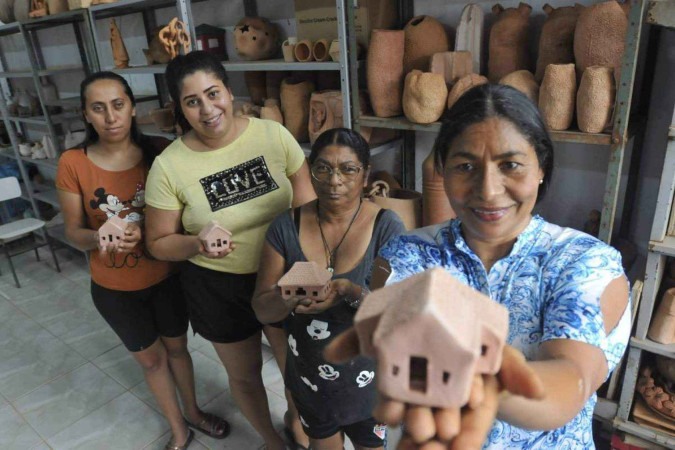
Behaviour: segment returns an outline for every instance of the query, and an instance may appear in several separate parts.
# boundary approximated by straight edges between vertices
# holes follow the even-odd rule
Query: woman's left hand
[[[359,290],[359,286],[346,279],[335,279],[330,282],[329,292],[324,300],[311,300],[311,303],[307,305],[299,305],[294,309],[295,313],[304,314],[316,314],[327,310],[339,303],[343,301],[345,296],[354,296],[355,291]]]
[[[142,235],[142,231],[140,227],[137,222],[129,222],[124,232],[121,242],[116,245],[116,252],[121,253],[126,253],[131,252],[136,245],[141,241]]]

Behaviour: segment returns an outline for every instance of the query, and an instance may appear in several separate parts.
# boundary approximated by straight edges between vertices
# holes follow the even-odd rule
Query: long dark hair
[[[84,142],[76,147],[85,147],[98,143],[99,136],[93,125],[86,121],[84,114],[86,110],[86,96],[87,88],[96,81],[103,80],[110,80],[118,82],[123,88],[125,94],[129,99],[134,108],[137,104],[133,93],[127,81],[121,76],[115,73],[108,71],[100,71],[92,74],[86,77],[80,84],[80,94],[81,106],[85,127],[86,134]],[[156,146],[153,140],[143,135],[139,129],[135,117],[132,117],[130,132],[130,136],[132,141],[141,148],[144,160],[150,167],[158,153]]]
[[[506,120],[515,126],[534,148],[540,168],[544,171],[543,181],[538,190],[537,203],[541,200],[549,188],[553,171],[554,155],[552,141],[538,109],[524,94],[509,86],[503,85],[484,84],[472,88],[463,95],[459,99],[447,113],[444,118],[442,126],[433,147],[436,169],[441,173],[450,147],[455,138],[461,134],[470,125],[481,122],[491,117],[498,117]]]
[[[179,55],[172,59],[167,66],[165,73],[165,78],[167,82],[169,93],[174,103],[174,117],[184,133],[192,129],[182,111],[180,95],[183,81],[186,77],[200,71],[214,75],[217,79],[221,80],[225,87],[229,88],[227,73],[219,60],[213,54],[203,51],[193,51],[185,55]]]

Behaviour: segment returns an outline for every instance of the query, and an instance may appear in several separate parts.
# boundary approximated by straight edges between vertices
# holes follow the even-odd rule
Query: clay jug
[[[123,41],[119,30],[114,19],[111,19],[110,26],[110,41],[112,49],[114,64],[116,68],[126,68],[130,66],[128,64],[129,60],[129,56]]]
[[[554,8],[548,4],[544,4],[543,9],[548,16],[543,24],[539,42],[539,46],[537,64],[535,76],[536,81],[539,82],[543,79],[545,67],[550,64],[561,64],[574,63],[574,33],[579,15],[584,8],[580,3],[574,6]]]
[[[500,80],[499,84],[511,86],[524,94],[536,105],[538,105],[539,91],[539,85],[536,81],[534,75],[530,72],[526,70],[520,70],[507,75]]]
[[[470,74],[463,77],[453,86],[448,95],[446,105],[447,109],[451,109],[455,102],[467,91],[473,87],[476,86],[488,83],[488,79],[486,77],[476,74]]]
[[[469,74],[474,73],[471,53],[466,51],[458,51],[456,52],[445,52],[432,55],[430,65],[430,72],[443,75],[449,89],[462,77]]]
[[[413,69],[424,71],[428,69],[431,56],[436,53],[445,52],[449,50],[450,46],[450,42],[447,34],[442,24],[433,17],[424,15],[414,17],[406,24],[404,29],[405,37],[405,45],[403,61],[404,75],[408,74]]]
[[[272,58],[279,51],[279,36],[277,27],[267,19],[258,17],[246,17],[238,22],[234,29],[235,47],[238,54],[243,60],[260,60]]]
[[[444,222],[457,216],[450,205],[450,203],[444,189],[444,180],[442,175],[436,169],[433,149],[425,159],[422,165],[423,207],[423,216],[422,227]]]
[[[372,108],[376,117],[390,117],[400,115],[402,111],[403,74],[404,30],[372,30],[371,39],[367,59],[367,85]]]
[[[417,70],[413,70],[406,76],[403,95],[403,108],[406,118],[411,121],[417,123],[429,123],[437,121],[441,116],[445,110],[448,92],[443,75],[432,73],[424,73]]]
[[[532,8],[528,4],[520,3],[518,7],[505,9],[497,3],[492,9],[497,18],[490,31],[488,65],[488,77],[491,82],[495,83],[509,73],[519,70],[530,70],[530,60],[528,48],[528,22]]]
[[[576,105],[577,115],[577,122],[580,130],[589,133],[601,133],[606,127],[611,126],[612,113],[616,89],[615,84],[613,71],[612,67],[590,66],[583,73],[577,94],[577,101]]]
[[[615,68],[615,75],[618,77],[625,45],[625,37],[628,25],[627,15],[630,4],[620,4],[613,0],[607,2],[599,3],[585,8],[579,15],[574,35],[574,54],[577,71],[577,77],[581,78],[586,67],[598,65]]]
[[[314,83],[294,77],[289,77],[282,81],[280,94],[281,100],[281,108],[284,119],[284,125],[288,129],[298,142],[307,142],[309,139],[308,129],[309,117],[309,106],[311,94],[314,90]]]
[[[545,72],[539,92],[539,108],[545,123],[552,130],[558,131],[567,130],[570,126],[572,122],[575,110],[576,88],[576,77],[574,64],[552,64],[547,66]]]
[[[244,73],[246,85],[252,102],[256,105],[262,105],[266,97],[267,99],[266,84],[266,73],[263,71],[248,71]]]

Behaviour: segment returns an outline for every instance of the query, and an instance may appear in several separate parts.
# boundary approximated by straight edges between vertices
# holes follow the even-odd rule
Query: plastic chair
[[[8,260],[17,288],[21,287],[13,264],[11,258],[18,255],[29,251],[34,250],[38,261],[41,261],[37,250],[39,247],[48,246],[53,257],[57,272],[60,272],[60,267],[49,236],[45,227],[45,222],[34,218],[28,218],[11,222],[0,226],[0,243]],[[8,177],[4,178],[0,178],[0,202],[20,197],[21,195],[21,189],[18,181],[16,177]],[[40,230],[44,233],[45,242],[41,243],[36,241],[33,246],[21,250],[15,253],[10,253],[9,249],[7,244],[20,238]]]

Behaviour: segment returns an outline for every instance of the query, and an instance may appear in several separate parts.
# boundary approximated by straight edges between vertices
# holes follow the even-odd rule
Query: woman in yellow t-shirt
[[[233,116],[233,96],[228,86],[225,70],[216,58],[205,52],[194,52],[174,59],[167,65],[166,76],[170,93],[176,104],[175,115],[185,134],[169,146],[155,161],[149,174],[146,195],[147,238],[149,251],[159,260],[188,261],[181,273],[181,281],[187,300],[193,330],[212,343],[228,374],[230,390],[241,411],[262,437],[269,450],[283,449],[283,441],[273,427],[262,377],[261,331],[264,327],[256,318],[251,306],[261,248],[267,228],[275,216],[291,207],[300,205],[315,197],[303,152],[290,133],[277,122]],[[197,235],[213,219],[232,234],[232,247],[219,251],[205,248]],[[265,326],[265,334],[277,351],[286,351],[283,329]]]

